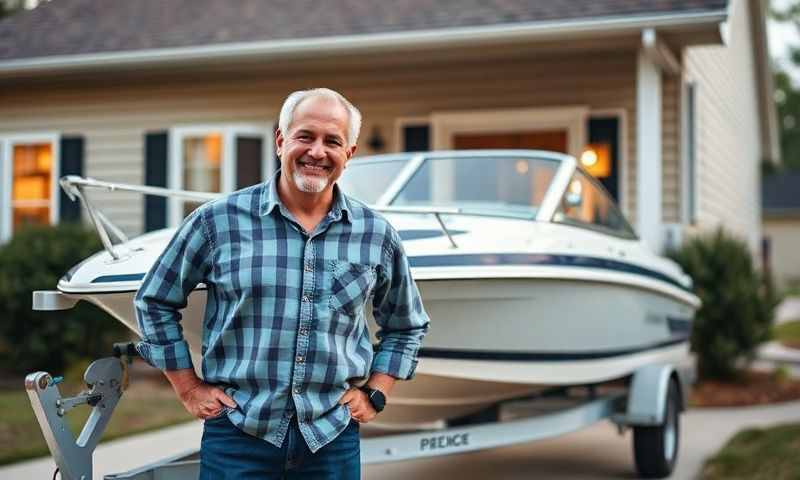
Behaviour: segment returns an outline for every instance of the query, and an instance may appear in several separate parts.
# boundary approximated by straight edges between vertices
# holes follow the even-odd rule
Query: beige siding
[[[729,31],[731,35],[727,46],[695,48],[689,50],[685,57],[687,79],[696,83],[696,112],[697,204],[697,219],[700,228],[705,229],[723,225],[746,240],[754,251],[758,252],[761,238],[759,172],[761,157],[756,89],[747,2],[735,1],[732,5]]]
[[[763,224],[765,237],[769,239],[771,246],[771,269],[774,279],[782,286],[787,286],[791,284],[800,285],[800,237],[800,217],[791,219],[765,219]]]
[[[361,144],[377,125],[390,146],[394,145],[395,120],[400,117],[427,116],[434,112],[462,110],[553,107],[568,105],[586,105],[592,110],[622,109],[627,115],[627,174],[633,175],[635,144],[635,52],[558,55],[501,60],[491,64],[468,62],[398,68],[370,69],[329,72],[274,72],[245,80],[160,82],[156,84],[97,86],[90,88],[41,88],[28,93],[0,92],[0,133],[47,130],[85,135],[86,141],[86,174],[97,178],[122,182],[139,183],[143,181],[144,133],[183,124],[238,122],[274,123],[283,96],[295,89],[322,84],[340,90],[362,109],[365,118]],[[137,195],[96,193],[95,197],[125,230],[132,233],[141,231],[143,223],[142,201]],[[635,176],[625,182],[625,208],[632,212],[635,198]],[[360,145],[361,153],[370,153],[365,145]]]

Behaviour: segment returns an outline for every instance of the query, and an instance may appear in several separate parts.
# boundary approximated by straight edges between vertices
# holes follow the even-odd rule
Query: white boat
[[[569,156],[549,152],[500,150],[399,154],[353,159],[339,183],[345,192],[383,212],[400,234],[431,322],[413,382],[399,382],[377,424],[397,428],[418,427],[475,413],[499,402],[562,386],[593,385],[624,379],[643,366],[657,364],[681,364],[687,359],[691,321],[700,301],[691,292],[691,281],[676,264],[649,251],[636,235],[605,190]],[[132,301],[143,277],[175,231],[167,228],[129,240],[81,195],[85,188],[123,189],[161,195],[177,195],[196,200],[212,198],[216,195],[108,183],[68,176],[61,181],[68,193],[82,198],[107,248],[73,268],[60,281],[57,288],[67,299],[93,302],[138,333]],[[198,369],[205,291],[202,283],[191,295],[182,324]]]

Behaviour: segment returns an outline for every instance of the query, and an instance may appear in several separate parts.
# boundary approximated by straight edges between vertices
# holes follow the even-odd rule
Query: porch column
[[[637,109],[636,120],[637,124],[636,151],[637,162],[636,175],[636,215],[637,231],[644,242],[656,252],[661,252],[662,244],[662,158],[661,105],[662,101],[661,82],[661,71],[651,55],[644,48],[639,51],[637,65]]]

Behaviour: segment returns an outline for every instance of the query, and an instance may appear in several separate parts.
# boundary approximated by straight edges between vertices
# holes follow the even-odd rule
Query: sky
[[[789,59],[789,46],[795,46],[800,47],[800,36],[794,26],[788,23],[780,23],[772,20],[768,20],[768,38],[770,55],[775,62],[785,68],[790,68],[792,76],[795,82],[800,85],[800,69],[791,66]],[[772,8],[782,9],[791,4],[800,0],[771,0]]]

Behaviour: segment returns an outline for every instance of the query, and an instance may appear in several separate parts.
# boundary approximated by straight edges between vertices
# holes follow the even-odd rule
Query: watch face
[[[369,396],[370,401],[377,412],[381,412],[384,409],[386,401],[383,393],[376,389],[371,389]]]

